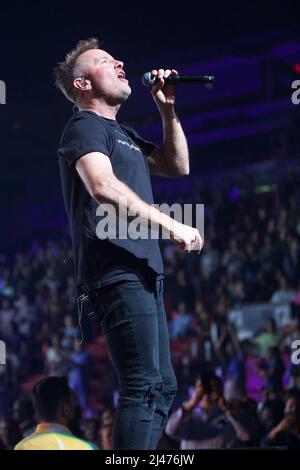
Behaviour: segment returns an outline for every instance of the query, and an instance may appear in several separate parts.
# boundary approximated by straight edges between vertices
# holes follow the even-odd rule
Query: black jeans
[[[168,416],[169,410],[177,390],[177,383],[170,359],[169,338],[166,315],[163,300],[163,280],[156,280],[152,286],[138,281],[123,281],[100,288],[91,294],[95,312],[94,317],[96,321],[100,322],[102,330],[106,337],[109,355],[114,366],[119,380],[120,392],[113,430],[113,449],[155,449]]]

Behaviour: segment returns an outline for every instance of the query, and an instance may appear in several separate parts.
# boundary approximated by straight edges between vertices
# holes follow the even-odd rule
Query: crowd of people
[[[173,357],[179,385],[179,391],[160,443],[161,448],[206,448],[267,446],[300,447],[300,366],[290,361],[292,342],[300,338],[300,182],[296,175],[285,179],[268,193],[258,194],[253,191],[233,191],[228,187],[217,189],[204,185],[193,194],[193,201],[205,204],[205,242],[201,255],[184,253],[164,239],[161,244],[165,267],[165,299]],[[99,335],[93,323],[83,321],[84,342],[80,340],[70,240],[59,239],[33,242],[29,249],[16,253],[13,259],[3,254],[0,259],[0,338],[6,344],[6,364],[0,365],[0,446],[10,450],[34,429],[36,419],[30,393],[36,381],[43,377],[66,377],[77,399],[79,418],[73,432],[100,448],[110,449],[113,411],[117,398],[117,383],[106,356],[99,367],[95,351]],[[263,331],[257,331],[253,338],[243,342],[228,317],[228,310],[245,305],[263,303],[275,305],[288,304],[291,308],[291,321],[281,329],[270,316]],[[255,401],[249,393],[247,378],[247,360],[249,356],[256,358],[256,371],[262,382],[259,399]]]

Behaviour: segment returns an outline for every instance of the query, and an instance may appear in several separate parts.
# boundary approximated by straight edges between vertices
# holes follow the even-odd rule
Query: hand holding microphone
[[[152,70],[150,74],[152,78],[153,84],[148,86],[152,86],[151,92],[156,103],[161,111],[166,110],[174,106],[175,102],[175,88],[174,84],[166,83],[171,77],[178,76],[178,72],[174,69],[170,70],[158,69],[160,70]]]
[[[151,92],[156,103],[161,111],[171,108],[175,103],[175,94],[176,84],[182,83],[191,84],[196,84],[203,83],[207,84],[212,83],[214,79],[214,75],[188,76],[180,76],[175,69],[169,70],[160,69],[158,70],[153,70],[144,74],[142,78],[142,83],[146,86],[152,87]]]
[[[160,69],[158,70],[153,70],[144,74],[142,78],[142,82],[144,86],[152,87],[151,92],[156,103],[161,111],[164,109],[168,109],[175,105],[175,93],[176,85],[181,83],[190,84],[212,84],[214,80],[214,75],[186,76],[179,75],[175,69],[169,70]]]

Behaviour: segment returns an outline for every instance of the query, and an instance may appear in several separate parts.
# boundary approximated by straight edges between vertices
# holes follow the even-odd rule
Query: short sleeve
[[[108,156],[110,156],[112,150],[113,144],[111,135],[107,126],[98,116],[94,116],[89,113],[82,112],[72,117],[65,129],[58,150],[58,155],[67,161],[70,166],[76,162],[79,158],[88,153],[95,152],[100,152]]]

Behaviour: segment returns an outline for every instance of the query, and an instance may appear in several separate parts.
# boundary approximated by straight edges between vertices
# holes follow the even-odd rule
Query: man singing
[[[131,90],[123,68],[124,64],[100,48],[97,39],[89,39],[78,44],[55,69],[56,84],[68,99],[75,104],[74,112],[63,133],[58,151],[64,200],[71,227],[80,317],[82,313],[82,302],[88,299],[93,306],[95,320],[99,322],[106,338],[110,356],[118,377],[120,388],[120,396],[113,429],[113,449],[155,449],[164,426],[177,388],[176,378],[170,362],[169,339],[163,299],[163,266],[158,241],[155,237],[142,238],[114,237],[103,239],[97,230],[98,215],[97,208],[104,203],[115,209],[117,217],[135,212],[144,226],[155,224],[163,233],[169,233],[172,241],[186,251],[201,250],[202,241],[198,230],[178,222],[154,207],[150,174],[172,177],[179,177],[189,174],[189,154],[185,136],[175,111],[175,87],[163,81],[171,74],[177,74],[175,70],[153,70],[152,74],[158,77],[158,83],[152,87],[152,94],[162,119],[164,134],[162,149],[145,140],[132,129],[118,124],[116,118],[117,112],[130,95]]]

